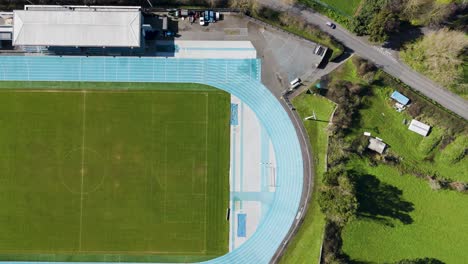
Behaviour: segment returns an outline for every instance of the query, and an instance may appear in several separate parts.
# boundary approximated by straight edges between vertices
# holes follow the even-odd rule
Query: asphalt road
[[[261,0],[262,4],[277,10],[286,10],[296,13],[309,23],[317,25],[321,29],[333,36],[341,42],[355,53],[364,58],[373,62],[385,71],[408,85],[419,92],[460,116],[468,120],[468,102],[459,96],[445,89],[431,80],[412,69],[392,56],[389,50],[371,44],[359,37],[351,33],[337,24],[336,28],[332,29],[324,24],[328,21],[333,21],[328,18],[317,13],[310,9],[301,9],[297,7],[291,7],[284,4],[279,0]]]

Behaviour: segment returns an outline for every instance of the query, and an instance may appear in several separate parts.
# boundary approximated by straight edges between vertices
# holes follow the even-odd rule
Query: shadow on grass
[[[355,178],[356,182],[356,196],[359,203],[357,215],[359,217],[372,219],[388,226],[394,226],[392,219],[393,220],[397,220],[405,224],[410,224],[414,221],[409,214],[414,208],[413,203],[406,201],[402,198],[402,191],[394,186],[381,182],[379,179],[372,175],[366,174],[357,174]]]
[[[406,44],[411,43],[415,41],[424,35],[421,27],[411,25],[409,22],[403,21],[400,27],[401,27],[399,32],[391,35],[389,39],[383,46],[384,48],[388,48],[396,51],[400,51]]]

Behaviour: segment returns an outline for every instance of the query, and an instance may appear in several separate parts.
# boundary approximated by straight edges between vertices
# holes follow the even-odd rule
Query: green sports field
[[[225,219],[229,196],[229,121],[230,95],[211,87],[194,84],[56,83],[37,83],[3,82],[0,86],[0,150],[0,260],[113,261],[181,261],[202,260],[225,254],[228,249],[228,223]]]

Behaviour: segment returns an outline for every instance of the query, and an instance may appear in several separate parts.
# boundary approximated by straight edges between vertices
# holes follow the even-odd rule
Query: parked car
[[[333,29],[337,28],[335,27],[337,26],[333,23],[328,21],[327,23],[326,21],[326,25],[332,28]]]
[[[336,28],[336,25],[329,21],[325,24],[328,24],[326,25],[334,29]]]
[[[165,37],[171,37],[175,36],[175,33],[171,31],[165,31],[164,34]]]
[[[200,16],[199,21],[200,25],[203,26],[205,25],[205,20],[203,16]]]
[[[314,53],[314,54],[320,56],[324,55],[325,49],[321,46],[319,45],[315,48]]]

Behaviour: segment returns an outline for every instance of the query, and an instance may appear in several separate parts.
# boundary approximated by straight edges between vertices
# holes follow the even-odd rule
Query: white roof
[[[250,41],[206,41],[176,40],[174,41],[157,41],[156,45],[158,50],[156,55],[159,56],[182,58],[197,58],[204,59],[202,58],[221,59],[249,59],[256,58],[257,54],[255,48]]]
[[[381,154],[384,152],[386,145],[385,143],[380,140],[379,140],[376,138],[370,138],[368,148],[377,152]]]
[[[419,134],[423,136],[427,136],[431,127],[428,125],[414,119],[410,122],[409,128],[408,129]]]
[[[81,11],[63,10],[18,10],[14,11],[14,24],[13,45],[38,46],[70,46],[93,47],[140,47],[140,39],[141,15],[138,9],[133,10],[115,11],[111,12],[107,11],[95,11],[90,9]]]

